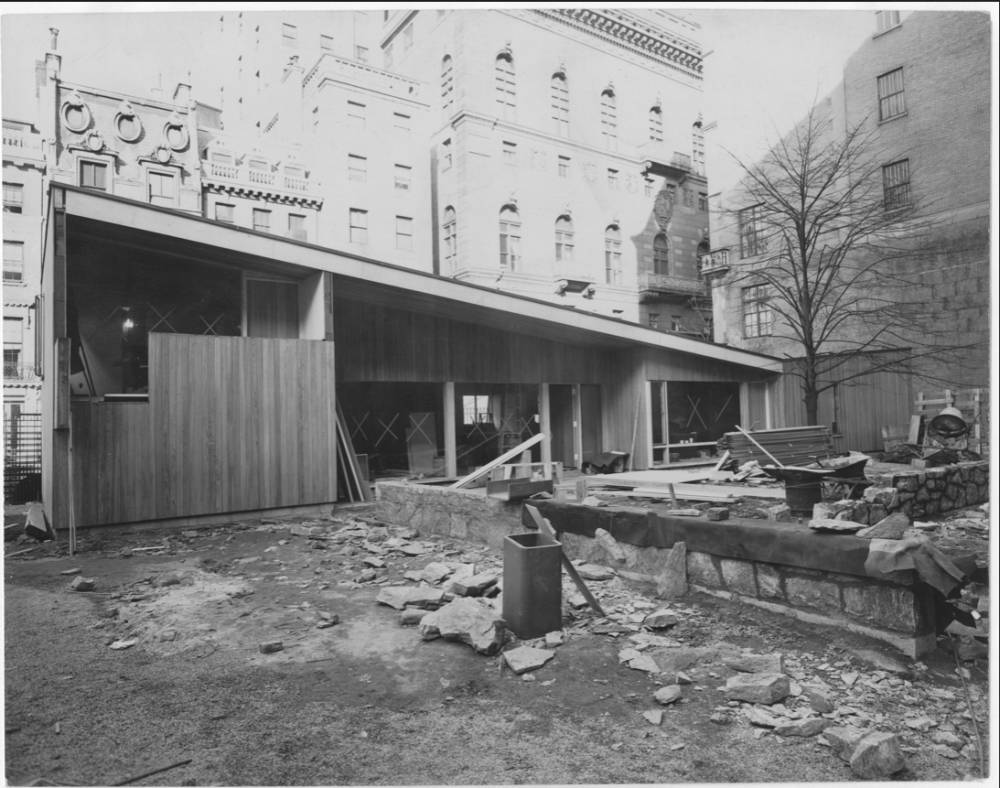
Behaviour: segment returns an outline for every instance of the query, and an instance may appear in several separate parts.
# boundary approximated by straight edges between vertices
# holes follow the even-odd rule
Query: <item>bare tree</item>
[[[785,340],[792,374],[800,379],[808,424],[817,424],[819,394],[839,384],[883,370],[911,372],[917,362],[947,355],[956,360],[969,345],[954,342],[954,334],[927,302],[923,263],[935,255],[932,223],[926,218],[929,205],[918,205],[902,163],[894,170],[879,154],[872,124],[864,122],[850,128],[836,128],[828,108],[819,103],[790,135],[776,143],[760,161],[749,165],[734,157],[743,174],[740,191],[745,209],[731,216],[739,224],[741,255],[733,267],[731,281],[763,286],[772,339]]]

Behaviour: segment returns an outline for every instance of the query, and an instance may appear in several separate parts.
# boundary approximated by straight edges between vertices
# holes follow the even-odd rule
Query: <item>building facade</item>
[[[849,420],[856,421],[854,448],[869,449],[880,444],[879,425],[907,421],[916,391],[985,386],[989,384],[990,202],[990,24],[986,14],[966,12],[880,12],[873,19],[873,35],[845,63],[841,84],[817,106],[840,136],[858,124],[873,137],[869,146],[875,161],[884,211],[907,210],[910,229],[898,237],[913,250],[908,256],[888,255],[877,296],[898,304],[910,304],[919,315],[893,343],[911,356],[910,373],[882,372],[827,391],[820,402],[821,420],[843,425]],[[717,197],[712,213],[713,252],[706,270],[711,279],[716,342],[794,359],[802,349],[780,317],[766,288],[747,279],[746,271],[769,255],[760,242],[762,221],[740,186]],[[804,414],[796,381],[789,380],[781,411],[788,423],[801,423]],[[829,347],[840,352],[865,336],[842,329]],[[853,360],[844,370],[847,375],[865,367]],[[962,345],[963,351],[934,353],[933,346],[947,349]],[[891,353],[891,342],[881,352]]]
[[[700,129],[701,56],[696,27],[678,16],[661,12],[527,10],[383,11],[381,45],[386,66],[426,82],[433,96],[430,110],[435,270],[441,274],[658,327],[700,334],[708,323],[704,287],[698,275],[699,252],[707,252],[707,192]]]

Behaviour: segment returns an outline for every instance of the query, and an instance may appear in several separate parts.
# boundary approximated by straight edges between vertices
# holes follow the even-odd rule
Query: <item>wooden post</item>
[[[455,382],[448,381],[443,384],[443,404],[445,471],[445,475],[450,478],[457,476],[457,450]]]
[[[574,465],[577,469],[581,469],[583,461],[582,456],[582,405],[581,388],[580,384],[572,384],[572,412]]]
[[[552,478],[551,410],[550,395],[550,387],[548,383],[540,383],[538,399],[539,417],[539,431],[547,436],[540,445],[540,457],[545,469],[545,479]]]

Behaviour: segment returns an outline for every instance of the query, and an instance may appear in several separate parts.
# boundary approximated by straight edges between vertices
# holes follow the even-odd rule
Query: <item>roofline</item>
[[[351,253],[229,225],[177,210],[157,206],[54,181],[50,187],[66,191],[65,209],[68,214],[123,225],[142,231],[184,239],[252,256],[269,258],[316,271],[328,271],[338,276],[414,292],[431,293],[442,300],[500,311],[515,316],[553,323],[644,346],[703,357],[717,361],[777,373],[782,371],[782,361],[774,357],[661,332],[617,318],[598,315],[534,298],[448,278]],[[200,230],[196,235],[190,231],[196,227]]]

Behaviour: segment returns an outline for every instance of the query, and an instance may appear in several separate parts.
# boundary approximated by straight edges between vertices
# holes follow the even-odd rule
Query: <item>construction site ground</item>
[[[666,602],[617,578],[588,582],[608,614],[601,620],[590,609],[565,607],[564,642],[544,668],[517,676],[496,656],[482,656],[463,643],[422,639],[415,626],[401,626],[398,611],[374,601],[385,585],[416,585],[414,573],[431,563],[464,564],[502,576],[502,556],[489,548],[380,525],[366,508],[353,508],[323,519],[252,520],[199,530],[85,531],[74,557],[59,543],[8,542],[5,568],[5,768],[10,785],[250,785],[754,782],[854,781],[851,769],[820,736],[786,737],[750,721],[754,704],[726,700],[721,689],[734,671],[724,663],[723,654],[782,654],[794,696],[767,711],[793,719],[810,713],[795,689],[818,682],[826,689],[834,711],[825,715],[832,723],[896,733],[907,765],[892,779],[948,781],[983,777],[988,770],[989,712],[988,666],[984,654],[962,661],[942,638],[939,649],[915,662],[872,640],[696,593]],[[664,606],[676,615],[676,625],[655,635],[669,642],[674,668],[687,675],[680,700],[662,707],[652,697],[665,678],[619,662],[620,651],[641,641],[644,616]],[[75,577],[94,578],[94,591],[71,591]],[[261,646],[279,641],[282,649],[263,654]]]

